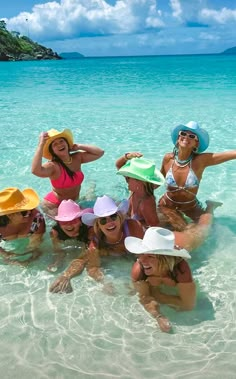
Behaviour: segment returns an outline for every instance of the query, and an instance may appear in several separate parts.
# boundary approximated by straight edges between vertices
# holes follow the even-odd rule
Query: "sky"
[[[58,53],[67,52],[78,52],[88,57],[101,56],[164,55],[187,54],[210,54],[219,53],[229,48],[236,46],[236,0],[230,0],[57,0],[49,2],[44,0],[3,0],[0,5],[0,19],[5,20],[8,31],[16,31],[47,47],[51,48]]]

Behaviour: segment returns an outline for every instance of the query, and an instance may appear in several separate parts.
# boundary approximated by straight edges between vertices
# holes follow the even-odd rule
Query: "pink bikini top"
[[[70,177],[63,166],[60,165],[61,173],[60,177],[58,179],[52,180],[51,181],[52,186],[55,188],[68,188],[81,185],[84,179],[84,175],[82,171],[75,172],[73,178]]]

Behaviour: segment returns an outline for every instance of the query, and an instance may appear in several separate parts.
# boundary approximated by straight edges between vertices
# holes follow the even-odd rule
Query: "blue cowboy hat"
[[[172,140],[174,144],[175,145],[178,139],[179,133],[181,131],[188,131],[194,133],[198,138],[199,143],[197,153],[201,153],[207,149],[209,145],[209,136],[207,131],[201,128],[200,127],[198,123],[194,121],[191,121],[186,124],[187,125],[181,124],[174,127],[171,133]]]

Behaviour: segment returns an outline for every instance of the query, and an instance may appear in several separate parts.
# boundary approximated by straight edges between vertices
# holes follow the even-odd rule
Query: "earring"
[[[192,149],[193,153],[198,153],[198,147],[195,147]]]

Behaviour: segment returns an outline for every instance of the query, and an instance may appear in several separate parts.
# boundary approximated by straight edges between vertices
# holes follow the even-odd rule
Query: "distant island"
[[[38,44],[38,43],[32,41],[29,37],[23,36],[18,32],[14,31],[10,32],[6,29],[6,24],[4,20],[0,20],[0,61],[15,61],[38,60],[57,60],[63,58],[51,49]]]
[[[64,53],[60,53],[60,56],[65,59],[80,59],[85,58],[85,56],[77,52],[62,52]]]
[[[236,47],[231,47],[233,48],[230,48],[222,52],[221,54],[226,54],[231,55],[236,54]]]

